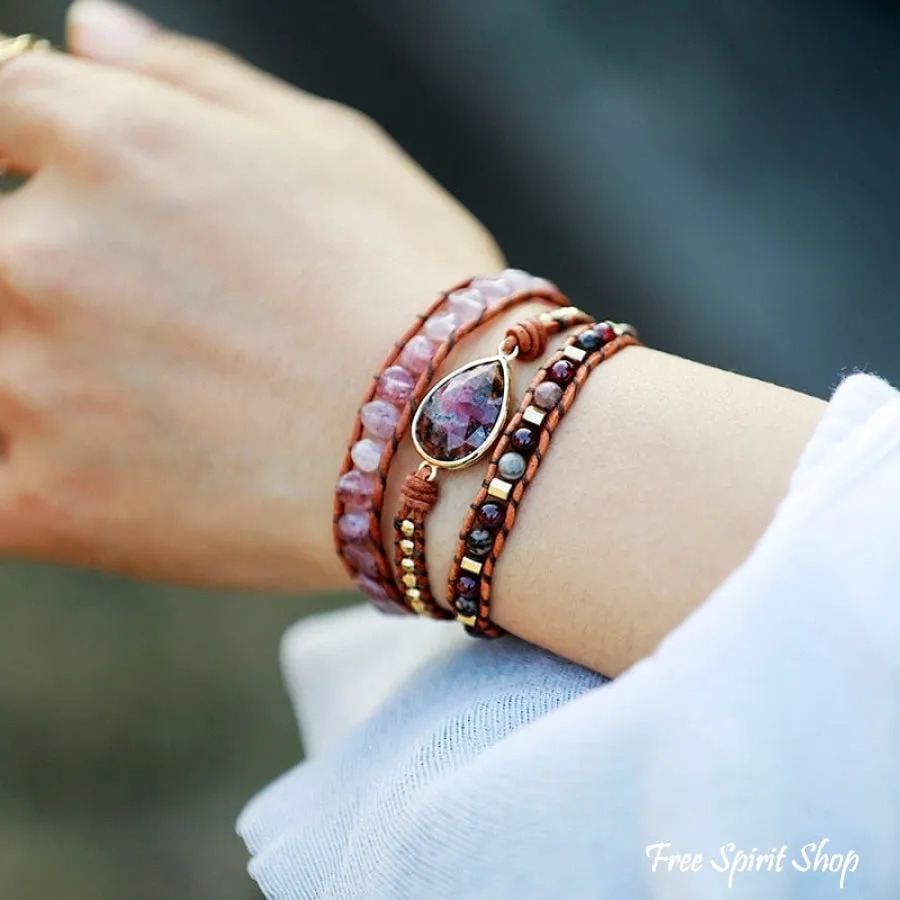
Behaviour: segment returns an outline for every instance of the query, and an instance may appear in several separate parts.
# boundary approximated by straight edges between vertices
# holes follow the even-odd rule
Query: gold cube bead
[[[415,549],[415,545],[413,541],[409,540],[402,540],[400,543],[400,548],[403,553],[407,555],[412,555]]]
[[[424,615],[426,611],[424,604],[420,601],[411,601],[412,608],[417,615]]]
[[[410,572],[414,570],[416,566],[415,561],[408,557],[401,560],[401,566],[405,571]]]
[[[413,536],[415,529],[415,525],[413,521],[406,519],[401,524],[401,531],[404,536],[408,538]]]
[[[421,592],[416,588],[411,588],[406,591],[406,598],[412,603],[419,602],[421,599]]]
[[[488,490],[489,495],[500,500],[507,501],[510,495],[513,485],[501,479],[495,478],[490,483]]]
[[[587,355],[586,351],[578,347],[569,344],[564,351],[564,356],[569,359],[577,363],[583,362]]]
[[[464,571],[477,575],[480,575],[483,567],[482,563],[479,562],[468,557],[463,557],[460,564],[460,568]]]
[[[477,622],[477,617],[466,617],[459,615],[457,617],[457,621],[463,625],[471,627],[475,626]]]
[[[529,424],[540,427],[543,423],[547,413],[534,405],[530,405],[523,414],[523,420]]]
[[[416,588],[418,580],[415,574],[410,573],[404,575],[402,579],[404,586],[408,588]]]

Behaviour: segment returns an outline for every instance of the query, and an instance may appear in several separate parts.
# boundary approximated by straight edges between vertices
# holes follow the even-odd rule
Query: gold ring
[[[18,57],[32,51],[49,49],[51,45],[49,41],[32,34],[25,34],[7,38],[0,36],[0,67]]]

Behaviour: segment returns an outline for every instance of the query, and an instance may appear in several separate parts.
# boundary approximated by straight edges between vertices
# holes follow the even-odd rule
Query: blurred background
[[[900,281],[900,117],[900,8],[886,0],[628,0],[188,0],[140,0],[140,7],[169,25],[221,42],[301,86],[365,109],[493,230],[513,264],[549,276],[588,310],[638,323],[649,344],[825,397],[843,370],[862,366],[900,382],[898,285]],[[301,747],[280,681],[276,650],[281,632],[299,615],[353,598],[282,599],[190,593],[57,569],[0,566],[0,895],[20,900],[177,897],[246,900],[258,896],[243,872],[246,855],[231,830],[238,809],[253,792],[300,758]],[[61,41],[63,0],[0,0],[0,31],[35,31]]]

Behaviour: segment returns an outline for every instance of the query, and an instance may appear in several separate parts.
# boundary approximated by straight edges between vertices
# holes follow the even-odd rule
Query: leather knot
[[[507,343],[519,347],[519,359],[526,361],[533,361],[542,357],[546,351],[549,338],[547,328],[538,319],[528,319],[509,328],[506,333]]]
[[[439,496],[439,490],[437,482],[429,479],[429,474],[427,470],[418,470],[408,475],[405,481],[401,493],[401,508],[424,517],[434,508]]]

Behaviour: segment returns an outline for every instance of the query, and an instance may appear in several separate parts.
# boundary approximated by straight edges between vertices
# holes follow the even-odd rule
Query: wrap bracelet
[[[398,446],[408,432],[415,410],[429,389],[435,372],[460,340],[512,306],[535,299],[565,307],[569,302],[552,283],[518,270],[506,270],[495,277],[470,279],[441,294],[396,344],[371,383],[359,410],[339,475],[333,509],[333,537],[338,554],[357,587],[384,613],[412,613],[394,578],[393,569],[385,549],[381,526],[387,477]]]
[[[528,363],[544,356],[550,336],[593,321],[592,317],[574,307],[565,307],[532,317],[510,328],[494,356],[467,363],[437,382],[429,391],[416,411],[411,428],[412,442],[422,461],[418,469],[407,476],[401,492],[400,505],[394,524],[395,564],[408,606],[416,613],[434,618],[454,618],[434,600],[428,576],[426,557],[426,520],[439,498],[439,472],[466,469],[485,456],[498,440],[509,416],[512,379],[510,364],[515,359]]]
[[[494,638],[502,636],[505,632],[490,620],[493,573],[514,524],[525,493],[536,475],[554,434],[590,374],[600,364],[628,345],[641,345],[635,330],[631,325],[603,322],[570,338],[565,347],[551,357],[539,372],[494,450],[484,482],[463,523],[448,582],[448,604],[468,633],[475,637]]]

